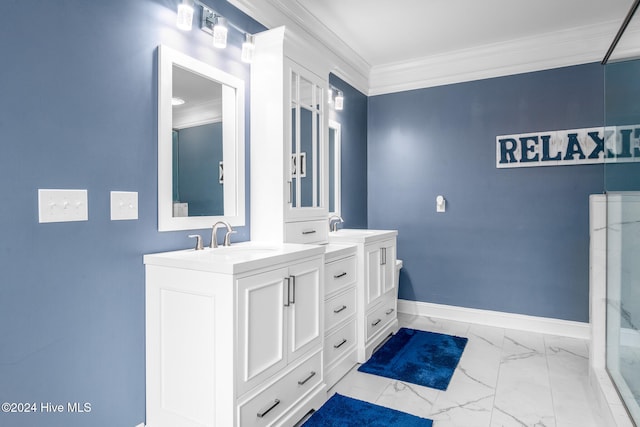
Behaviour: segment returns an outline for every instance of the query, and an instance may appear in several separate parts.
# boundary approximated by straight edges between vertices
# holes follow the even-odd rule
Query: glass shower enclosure
[[[606,158],[604,168],[604,185],[607,201],[607,243],[606,368],[635,425],[640,425],[640,115],[640,60],[638,56],[640,41],[640,17],[635,17],[639,1],[635,1],[621,30],[604,60],[605,123],[605,135],[611,135],[606,141]]]

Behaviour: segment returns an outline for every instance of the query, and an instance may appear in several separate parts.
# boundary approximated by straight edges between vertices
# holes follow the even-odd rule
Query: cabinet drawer
[[[315,221],[306,221],[286,223],[285,226],[285,241],[289,243],[300,243],[305,244],[326,243],[328,239],[328,225],[326,220],[319,220]]]
[[[396,302],[395,298],[385,298],[382,302],[367,315],[366,326],[367,330],[366,339],[367,341],[380,330],[397,317],[396,308]]]
[[[325,276],[326,280],[325,287],[325,295],[329,295],[331,293],[356,282],[356,256],[349,256],[349,257],[327,263],[325,269]]]
[[[325,330],[328,331],[334,327],[343,320],[354,314],[356,309],[356,290],[355,286],[353,286],[345,292],[330,298],[326,300],[324,305],[325,311]]]
[[[267,426],[277,419],[298,400],[304,396],[307,392],[322,382],[322,362],[321,353],[318,352],[293,370],[239,407],[239,425],[243,427],[248,426],[255,427]]]
[[[347,352],[353,349],[356,343],[356,323],[354,318],[352,321],[347,323],[329,335],[325,337],[324,353],[325,357],[325,366],[328,366]]]

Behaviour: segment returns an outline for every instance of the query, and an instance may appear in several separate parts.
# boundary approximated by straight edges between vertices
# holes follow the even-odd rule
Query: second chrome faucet
[[[212,230],[210,248],[218,248],[217,236],[217,232],[219,228],[225,227],[228,230],[225,234],[223,245],[226,246],[230,246],[231,244],[230,239],[230,235],[236,232],[227,221],[217,221],[213,226]]]

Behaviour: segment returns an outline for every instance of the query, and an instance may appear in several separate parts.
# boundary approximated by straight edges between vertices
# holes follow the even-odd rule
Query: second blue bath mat
[[[438,333],[402,328],[373,354],[369,360],[358,368],[359,371],[433,388],[440,390],[446,390],[468,340],[465,338]]]

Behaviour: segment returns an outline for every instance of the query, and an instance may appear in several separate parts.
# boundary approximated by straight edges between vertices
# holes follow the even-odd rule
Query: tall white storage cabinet
[[[300,40],[293,38],[283,27],[255,34],[255,52],[251,68],[251,240],[299,243],[326,243],[328,230],[327,222],[328,214],[327,132],[328,126],[326,104],[328,69],[313,53],[313,49]]]
[[[396,244],[397,230],[367,230],[345,229],[329,233],[329,242],[334,243],[351,243],[357,245],[357,336],[358,340],[357,353],[358,362],[363,363],[369,358],[376,347],[385,340],[388,335],[396,332],[398,328],[397,311],[397,286],[395,274],[396,268]]]
[[[216,427],[291,426],[312,409],[317,409],[326,399],[322,359],[324,276],[324,248],[312,245],[285,245],[264,258],[243,255],[252,261],[235,264],[216,263],[215,249],[146,255],[147,427]]]

